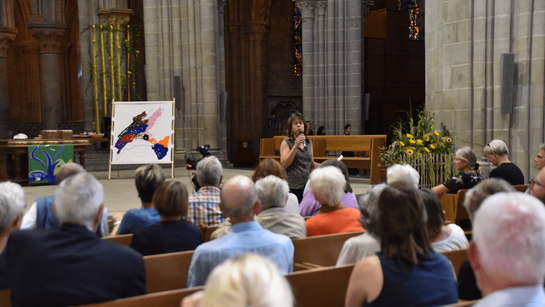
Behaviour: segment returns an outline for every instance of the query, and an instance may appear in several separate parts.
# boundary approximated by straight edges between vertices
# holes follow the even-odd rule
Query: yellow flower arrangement
[[[405,146],[405,144],[404,143],[400,141],[401,142],[399,142],[401,146]]]
[[[436,145],[431,144],[430,143],[430,148],[433,149],[437,148],[434,146]]]
[[[451,143],[452,141],[452,139],[450,138],[448,138],[446,139],[447,143]]]
[[[415,140],[411,139],[410,142],[411,144],[415,144],[417,142]]]
[[[440,132],[435,131],[434,130],[434,134],[437,136],[441,135],[438,133]]]
[[[411,134],[407,133],[406,136],[410,138],[414,138]]]
[[[418,145],[422,145],[423,143],[424,142],[420,139],[416,139],[418,140],[416,141]]]
[[[427,142],[431,141],[430,140],[430,138],[428,134],[427,133],[424,137],[424,140]]]
[[[407,154],[412,155],[414,154],[414,151],[411,149],[407,149]]]
[[[424,147],[425,151],[429,153],[430,153],[430,150],[426,147]],[[433,145],[432,144],[432,146],[433,146]]]

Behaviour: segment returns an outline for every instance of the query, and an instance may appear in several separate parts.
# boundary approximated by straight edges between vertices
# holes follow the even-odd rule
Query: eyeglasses
[[[532,187],[536,184],[541,187],[545,187],[545,185],[537,181],[536,178],[534,178],[530,180],[529,183],[530,187]]]

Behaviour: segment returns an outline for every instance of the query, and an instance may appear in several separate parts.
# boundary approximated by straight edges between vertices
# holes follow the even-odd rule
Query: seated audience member
[[[263,228],[275,233],[284,235],[292,239],[306,237],[306,224],[304,218],[297,214],[288,212],[285,208],[286,202],[288,198],[289,188],[287,182],[273,175],[268,176],[260,179],[254,184],[257,192],[257,196],[261,203],[259,214],[254,218]],[[226,234],[230,231],[231,225],[230,219],[228,217],[225,222],[212,234],[211,239],[216,239]]]
[[[457,225],[452,223],[444,226],[445,219],[441,203],[437,195],[430,190],[424,188],[421,192],[427,213],[427,223],[426,227],[428,239],[434,251],[439,253],[454,250],[467,248],[469,244],[464,232],[464,230]]]
[[[390,184],[397,182],[404,182],[413,186],[417,189],[419,188],[419,180],[420,176],[418,172],[414,168],[407,164],[395,164],[388,168],[387,169],[387,183]]]
[[[252,254],[243,254],[225,261],[214,269],[206,283],[204,291],[197,292],[191,296],[184,298],[182,302],[182,307],[212,307],[235,306],[284,307],[292,307],[294,304],[294,298],[291,290],[291,286],[272,261],[260,255]]]
[[[24,216],[21,226],[21,229],[34,229],[32,228],[44,229],[54,227],[58,228],[60,226],[52,210],[52,205],[55,196],[51,195],[37,199],[31,206]],[[57,184],[60,185],[61,182],[68,177],[79,173],[86,172],[84,168],[80,165],[75,163],[66,163],[60,167],[56,177]],[[109,235],[108,220],[108,210],[104,208],[103,216],[101,218],[101,222],[97,231],[97,235],[101,237]]]
[[[309,185],[314,197],[321,205],[319,214],[311,218],[306,221],[307,231],[307,236],[311,236],[358,231],[364,230],[358,221],[360,214],[359,210],[347,207],[341,202],[344,194],[344,188],[346,184],[345,178],[338,168],[332,166],[314,169],[310,176]]]
[[[344,194],[342,198],[341,202],[347,207],[358,209],[358,205],[356,197],[350,185],[349,180],[349,175],[348,170],[346,166],[342,161],[334,160],[327,160],[320,165],[320,167],[324,167],[331,166],[337,167],[343,173],[346,183],[344,187]],[[314,216],[318,214],[322,205],[317,201],[312,193],[309,188],[309,182],[307,182],[307,186],[305,187],[304,196],[299,206],[299,212],[301,216]]]
[[[158,187],[165,182],[165,176],[161,167],[156,164],[151,164],[149,165],[141,166],[136,171],[135,182],[139,197],[141,200],[141,207],[137,209],[130,209],[125,213],[117,230],[115,228],[112,232],[112,235],[133,233],[140,229],[154,224],[160,221],[160,217],[158,211],[154,208],[154,204],[152,202],[153,195]]]
[[[317,135],[325,135],[325,127],[323,126],[321,126],[318,128]]]
[[[219,206],[220,200],[220,187],[223,177],[223,168],[216,156],[209,156],[200,161],[197,165],[197,171],[196,178],[201,188],[197,192],[190,195],[188,213],[186,220],[190,225],[197,227],[201,224],[208,226],[219,226],[224,220],[224,216],[221,211]]]
[[[514,192],[510,193],[500,193],[486,199],[477,211],[474,219],[473,238],[468,251],[469,259],[473,268],[483,295],[482,299],[472,306],[477,307],[514,306],[545,306],[544,282],[545,276],[545,210],[543,203],[524,193]]]
[[[512,185],[520,185],[524,184],[524,176],[522,172],[515,164],[510,161],[508,156],[509,152],[507,145],[500,139],[493,140],[484,147],[484,151],[490,163],[497,167],[489,173],[489,178],[499,178],[503,179],[507,181]]]
[[[226,182],[221,193],[221,207],[226,216],[231,219],[232,226],[230,232],[221,238],[199,245],[192,258],[188,276],[188,287],[200,286],[204,284],[211,271],[218,265],[225,260],[244,253],[254,253],[264,255],[276,263],[283,275],[293,271],[293,259],[294,249],[293,244],[289,238],[283,235],[275,234],[262,228],[254,219],[254,215],[259,212],[260,202],[257,198],[255,187],[250,178],[240,175],[232,178]]]
[[[102,185],[89,173],[81,173],[64,179],[55,192],[54,201],[54,210],[61,226],[44,231],[40,229],[25,230],[13,232],[10,236],[3,256],[6,266],[5,271],[12,297],[12,306],[71,306],[102,302],[146,293],[144,263],[141,255],[128,247],[98,238],[94,234],[102,217],[104,193]]]
[[[285,170],[278,161],[268,158],[261,161],[256,168],[252,176],[254,183],[258,180],[266,177],[270,175],[273,175],[281,179],[286,180],[286,174]],[[284,207],[287,212],[299,214],[299,203],[296,195],[292,193],[288,193],[288,199]]]
[[[432,190],[438,197],[445,193],[454,194],[463,189],[470,189],[480,182],[482,180],[476,172],[479,167],[475,152],[469,147],[464,147],[457,150],[455,156],[453,163],[455,167],[459,172],[458,175],[453,177],[444,183],[434,187]]]
[[[361,197],[359,202],[361,215],[359,220],[366,232],[361,235],[350,238],[344,243],[336,264],[337,266],[356,263],[364,257],[376,255],[380,250],[380,242],[376,233],[377,221],[377,208],[378,200],[383,189],[389,186],[385,183],[379,183],[371,187],[366,194]]]
[[[0,183],[0,254],[3,252],[10,234],[20,226],[25,207],[25,200],[24,191],[20,185],[7,181]],[[7,289],[8,285],[4,271],[5,267],[4,261],[2,257],[0,257],[0,289]]]
[[[545,169],[541,169],[543,170],[540,170],[536,178],[531,180],[530,179],[529,190],[529,194],[537,198],[543,202],[545,205]]]
[[[537,156],[535,157],[534,161],[536,164],[536,169],[540,171],[541,170],[542,170],[545,165],[545,144],[540,144]]]
[[[465,196],[463,204],[467,211],[471,220],[472,220],[477,210],[481,204],[488,196],[502,192],[514,192],[516,191],[510,183],[502,179],[496,178],[491,178],[483,181],[467,192]],[[480,289],[478,288],[476,279],[472,268],[468,260],[461,265],[458,275],[458,295],[460,299],[469,300],[473,300],[481,298],[482,296]]]
[[[141,228],[134,233],[131,244],[131,247],[145,256],[148,255],[194,250],[198,245],[202,244],[202,232],[197,228],[189,224],[181,218],[187,215],[188,203],[188,193],[185,185],[177,181],[167,181],[157,188],[152,201],[160,216],[160,221],[150,226]]]
[[[381,252],[376,255],[364,258],[357,263],[351,275],[346,296],[346,307],[365,306],[439,306],[457,303],[456,282],[450,263],[444,255],[434,252],[427,239],[425,227],[425,208],[419,192],[413,186],[402,183],[393,183],[384,189],[380,196],[378,206],[378,233],[381,244]]]

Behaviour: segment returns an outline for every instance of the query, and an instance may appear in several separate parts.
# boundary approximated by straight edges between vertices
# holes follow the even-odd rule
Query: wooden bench
[[[103,239],[109,240],[113,242],[125,245],[130,247],[132,240],[133,234],[123,234],[125,235],[121,235],[109,236],[103,237]]]
[[[523,192],[523,193],[528,189],[529,185],[528,184],[524,184],[522,185],[514,185],[515,190],[519,192]]]
[[[461,249],[457,250],[450,251],[444,252],[441,253],[446,256],[450,261],[455,272],[456,277],[457,276],[459,272],[461,266],[468,258],[467,249]]]
[[[368,154],[363,157],[344,157],[342,160],[348,168],[361,168],[370,169],[371,172],[370,179],[371,184],[381,181],[386,181],[386,173],[378,165],[380,162],[380,147],[386,146],[386,135],[332,135],[328,136],[307,136],[312,140],[314,160],[320,163],[329,160],[339,158],[336,156],[327,156],[329,152],[353,151],[356,152],[365,152]],[[280,161],[280,145],[285,136],[276,136],[273,138],[262,138],[260,144],[260,161],[267,158],[274,159]]]
[[[188,272],[194,251],[187,251],[185,252],[181,252],[144,256],[144,260],[146,273],[146,286],[149,293],[153,293],[163,291],[183,288],[187,287]]]
[[[448,220],[453,221],[458,224],[460,220],[469,219],[469,215],[463,204],[465,196],[468,190],[466,189],[462,189],[457,192],[457,194],[445,194],[441,195],[440,199],[441,205],[445,213],[445,219]]]
[[[334,306],[344,306],[347,287],[354,264],[344,266],[325,268],[310,271],[290,273],[286,275],[286,279],[291,285],[297,307]],[[203,287],[195,287],[197,288],[181,289],[161,292],[110,301],[98,304],[84,305],[88,307],[153,307],[157,306],[166,307],[179,307],[182,299],[187,296],[195,292],[203,289]]]
[[[292,241],[294,245],[294,264],[312,264],[322,266],[335,266],[339,255],[343,245],[346,240],[352,237],[363,234],[363,230],[362,231],[354,232],[316,236],[312,237],[295,239]]]
[[[8,289],[2,289],[4,290],[0,290],[0,306],[5,307],[11,307],[11,291]]]

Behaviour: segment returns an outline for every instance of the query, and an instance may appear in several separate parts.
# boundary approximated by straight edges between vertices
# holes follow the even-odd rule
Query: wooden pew
[[[453,267],[456,277],[458,274],[461,266],[468,258],[467,249],[461,249],[457,250],[444,252],[441,253],[444,255],[449,259]]]
[[[354,264],[344,266],[324,268],[309,271],[286,274],[286,278],[290,284],[298,307],[333,306],[344,306],[347,287]],[[203,289],[203,287],[195,287],[197,288],[182,289],[166,291],[139,296],[102,303],[97,304],[85,305],[87,307],[153,307],[157,306],[166,307],[179,307],[182,299],[187,296],[195,292]]]
[[[147,294],[148,295],[142,295],[129,298],[119,299],[102,303],[83,305],[83,307],[154,307],[158,306],[165,307],[180,307],[181,300],[185,297],[203,289],[203,287],[196,287],[194,288],[173,290]]]
[[[163,291],[183,288],[187,288],[188,271],[194,251],[187,251],[185,252],[181,252],[144,256],[144,260],[146,272],[147,286],[148,293],[153,293]]]
[[[322,266],[335,266],[339,255],[343,245],[346,240],[354,236],[360,235],[364,232],[361,231],[357,232],[353,232],[337,234],[325,235],[296,239],[292,241],[294,245],[294,263],[304,264],[309,263]]]
[[[523,193],[527,190],[529,186],[528,184],[523,184],[525,185],[514,185],[513,187],[519,192],[523,192]]]
[[[133,234],[125,234],[123,235],[107,236],[102,239],[104,239],[121,244],[128,246],[130,246],[132,241]]]
[[[348,283],[355,264],[351,264],[343,266],[322,268],[308,271],[296,272],[287,274],[286,277],[292,288],[296,303],[296,306],[301,307],[330,306],[344,306]]]
[[[469,307],[475,304],[479,300],[466,301],[462,300],[455,304],[451,304],[442,306],[443,307]]]
[[[8,289],[3,289],[5,290],[0,290],[0,306],[5,307],[11,307],[11,291]]]
[[[463,204],[465,196],[468,190],[466,189],[462,189],[457,192],[457,194],[446,194],[441,195],[440,199],[441,205],[445,213],[445,219],[448,220],[453,221],[458,224],[460,220],[469,219],[469,215]]]

